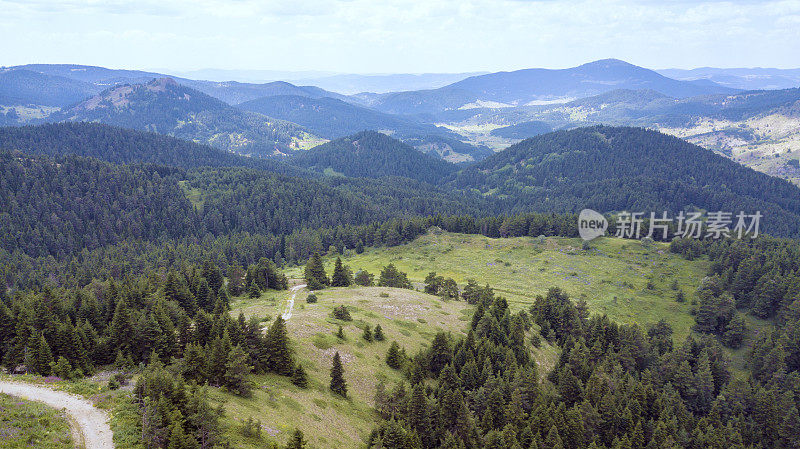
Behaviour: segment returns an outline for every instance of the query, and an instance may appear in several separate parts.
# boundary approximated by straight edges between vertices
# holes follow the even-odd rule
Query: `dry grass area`
[[[309,376],[309,388],[305,390],[295,387],[288,378],[273,375],[255,376],[258,386],[253,398],[243,399],[220,392],[215,393],[217,399],[224,401],[229,422],[251,418],[262,421],[264,434],[284,444],[295,427],[304,430],[313,448],[358,447],[373,429],[377,418],[371,407],[377,383],[382,379],[390,387],[402,380],[402,374],[388,367],[384,360],[391,341],[397,341],[411,355],[422,349],[439,330],[463,336],[472,313],[472,307],[462,301],[443,301],[434,296],[411,290],[371,287],[367,288],[332,288],[316,292],[318,303],[306,304],[307,290],[297,293],[293,314],[287,325],[296,358],[302,363]],[[291,292],[265,292],[261,298],[236,300],[232,313],[237,316],[240,310],[248,316],[277,316],[285,310]],[[350,398],[343,399],[328,391],[329,375],[333,354],[338,351],[341,355]],[[387,339],[382,342],[368,342],[362,339],[363,328],[369,324],[373,329],[379,323]],[[332,309],[340,305],[347,306],[353,320],[346,322],[332,318]],[[346,338],[342,341],[335,335],[341,324]],[[259,447],[254,441],[251,446],[245,438],[241,440],[243,447]]]

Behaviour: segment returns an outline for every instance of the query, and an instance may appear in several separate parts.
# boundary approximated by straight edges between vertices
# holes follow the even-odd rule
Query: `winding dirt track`
[[[287,321],[291,318],[296,295],[302,289],[306,287],[306,284],[301,284],[290,288],[293,293],[290,299],[287,304],[286,310],[282,314],[282,318]]]
[[[82,447],[86,449],[114,449],[112,433],[108,423],[108,413],[96,408],[88,401],[78,396],[40,386],[19,382],[0,380],[0,392],[28,400],[37,401],[57,409],[64,409],[70,419],[70,425],[73,429],[73,436],[78,444],[76,447]]]

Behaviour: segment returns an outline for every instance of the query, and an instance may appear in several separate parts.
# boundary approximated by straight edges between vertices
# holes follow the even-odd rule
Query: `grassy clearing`
[[[0,448],[29,448],[70,449],[74,447],[68,419],[64,413],[44,405],[3,394],[0,394]]]
[[[491,285],[497,293],[507,298],[514,309],[528,308],[538,294],[544,294],[552,285],[564,289],[574,300],[585,299],[592,313],[604,313],[618,322],[649,325],[665,317],[674,328],[676,341],[681,341],[689,334],[693,319],[689,313],[698,285],[707,272],[709,262],[701,260],[691,262],[668,252],[667,245],[655,243],[648,248],[638,242],[613,238],[603,238],[592,241],[592,250],[582,251],[582,240],[551,237],[540,243],[533,237],[494,239],[481,236],[447,233],[434,234],[430,233],[408,244],[390,248],[372,248],[359,255],[351,255],[342,259],[355,270],[364,269],[377,276],[383,266],[392,263],[407,273],[412,281],[421,283],[430,270],[454,279],[463,286],[469,278]],[[677,291],[672,288],[674,280],[686,296],[687,302],[679,303],[674,300]],[[299,277],[302,273],[302,266],[288,270],[289,275]],[[331,272],[333,261],[331,257],[326,262],[326,269]],[[647,288],[649,281],[653,289]]]

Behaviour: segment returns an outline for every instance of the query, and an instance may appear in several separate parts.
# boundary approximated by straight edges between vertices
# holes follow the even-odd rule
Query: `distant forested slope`
[[[249,167],[302,176],[303,171],[274,159],[250,158],[208,146],[164,135],[122,128],[97,123],[75,122],[33,126],[0,128],[0,150],[19,151],[29,154],[41,154],[53,156],[75,155],[94,158],[117,164],[154,164],[184,168],[211,167]]]
[[[800,235],[800,189],[786,181],[757,172],[680,139],[640,128],[597,126],[547,134],[526,140],[459,172],[450,184],[453,188],[474,190],[504,200],[507,210],[530,210],[575,212],[587,207],[602,211],[632,210],[637,211],[675,211],[693,207],[707,210],[740,211],[760,211],[765,215],[762,228],[777,235]]]
[[[362,177],[375,178],[389,176],[400,176],[435,184],[458,169],[454,165],[424,154],[397,140],[378,132],[365,131],[354,135],[329,142],[307,151],[294,154],[288,162],[297,166],[320,171],[330,169],[350,177]]]

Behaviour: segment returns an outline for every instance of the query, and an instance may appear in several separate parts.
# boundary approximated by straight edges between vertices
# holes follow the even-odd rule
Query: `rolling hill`
[[[739,89],[750,90],[773,89],[786,89],[800,86],[800,69],[750,68],[723,68],[703,67],[692,69],[668,69],[658,70],[659,74],[678,80],[708,80],[723,86]]]
[[[352,177],[376,178],[390,176],[399,176],[435,184],[457,170],[456,166],[424,154],[397,140],[376,131],[366,131],[326,143],[305,152],[298,152],[289,159],[289,163],[321,172],[330,171]]]
[[[751,170],[712,152],[677,138],[642,128],[596,126],[551,133],[525,140],[460,171],[449,184],[455,188],[472,190],[506,201],[509,209],[575,212],[587,207],[601,211],[677,211],[692,207],[710,211],[761,211],[764,215],[762,231],[779,235],[800,236],[800,189],[788,182]]]
[[[422,135],[430,133],[455,134],[443,129],[439,129],[432,125],[426,125],[404,118],[366,108],[332,98],[315,98],[293,95],[279,95],[260,98],[237,105],[242,109],[293,122],[299,124],[318,136],[334,139],[353,134],[364,130],[389,131],[401,138],[407,136]]]
[[[110,88],[95,96],[49,116],[49,121],[81,121],[98,122],[128,128],[155,132],[206,144],[229,151],[247,155],[269,156],[289,152],[313,141],[314,137],[295,124],[240,110],[198,91],[180,85],[170,78],[159,78],[144,84],[120,85]]]

